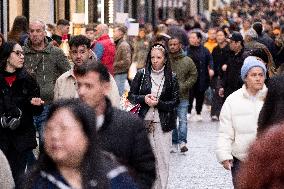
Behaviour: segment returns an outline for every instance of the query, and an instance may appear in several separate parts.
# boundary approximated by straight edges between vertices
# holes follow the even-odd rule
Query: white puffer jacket
[[[257,132],[257,123],[260,111],[262,107],[267,93],[267,89],[265,85],[264,85],[263,89],[258,92],[256,96],[253,97],[249,95],[244,84],[243,87],[230,95],[226,100],[222,108],[220,115],[220,124],[218,133],[217,148],[216,150],[217,158],[220,163],[226,160],[233,159],[233,156],[242,161],[246,158],[248,149],[251,143],[255,140]]]

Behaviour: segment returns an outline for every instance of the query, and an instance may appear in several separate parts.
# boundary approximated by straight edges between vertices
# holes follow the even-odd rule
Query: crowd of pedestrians
[[[109,36],[110,28],[107,24],[87,25],[85,34],[72,36],[69,33],[70,21],[63,19],[57,21],[56,26],[37,20],[28,22],[24,16],[17,16],[7,39],[0,33],[0,159],[0,188],[145,188],[166,189],[168,184],[170,153],[186,153],[190,142],[187,138],[188,127],[196,121],[203,121],[202,110],[205,104],[210,106],[212,121],[219,121],[218,136],[216,151],[217,159],[226,170],[231,170],[235,188],[257,188],[283,186],[280,181],[284,173],[280,159],[284,158],[273,149],[273,144],[283,148],[281,133],[283,117],[284,27],[284,3],[278,0],[272,2],[252,0],[248,1],[234,1],[230,4],[212,12],[209,19],[200,14],[179,22],[173,19],[162,21],[155,27],[148,24],[140,25],[137,37],[127,37],[127,27],[123,25],[114,25],[113,38]],[[123,98],[128,103],[139,105],[139,111],[135,114],[119,109]],[[266,170],[268,158],[276,168]],[[255,176],[266,171],[267,175],[260,177]],[[33,153],[39,143],[39,153]]]

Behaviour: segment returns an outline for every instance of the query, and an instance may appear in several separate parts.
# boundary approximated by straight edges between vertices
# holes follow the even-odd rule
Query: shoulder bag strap
[[[138,95],[140,95],[140,93],[144,80],[145,72],[145,68],[143,68],[143,73],[142,78],[140,82],[140,85]]]

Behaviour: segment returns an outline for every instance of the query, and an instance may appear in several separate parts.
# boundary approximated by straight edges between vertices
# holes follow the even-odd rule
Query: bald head
[[[40,49],[44,48],[44,41],[46,33],[45,30],[45,23],[41,21],[38,20],[30,22],[29,27],[29,37],[33,47],[38,50],[42,50]]]
[[[96,26],[96,28],[97,36],[101,36],[103,34],[108,34],[109,30],[108,26],[105,24],[100,24]]]
[[[41,27],[44,31],[45,29],[45,23],[43,21],[37,20],[33,20],[35,21],[31,21],[29,24],[29,28],[32,26],[36,26]]]

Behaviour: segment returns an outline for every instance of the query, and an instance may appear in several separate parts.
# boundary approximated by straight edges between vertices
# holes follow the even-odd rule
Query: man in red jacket
[[[96,34],[96,39],[91,46],[91,48],[96,55],[98,60],[107,67],[108,71],[113,75],[113,66],[115,54],[115,46],[113,42],[111,40],[108,34],[109,30],[107,25],[105,24],[98,24],[100,25],[96,26],[96,31],[95,36]]]

